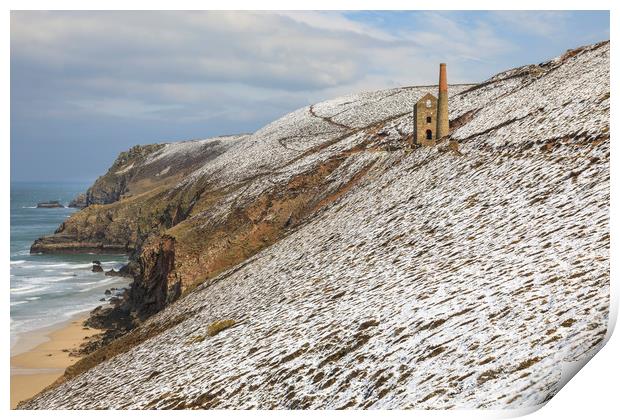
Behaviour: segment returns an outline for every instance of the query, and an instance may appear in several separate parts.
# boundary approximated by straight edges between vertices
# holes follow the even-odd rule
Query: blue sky
[[[104,173],[118,153],[134,145],[254,131],[267,123],[295,109],[311,103],[349,93],[397,86],[436,83],[437,63],[446,61],[450,83],[479,82],[507,68],[548,60],[568,49],[609,38],[609,12],[511,11],[304,12],[11,12],[11,180],[89,181]]]

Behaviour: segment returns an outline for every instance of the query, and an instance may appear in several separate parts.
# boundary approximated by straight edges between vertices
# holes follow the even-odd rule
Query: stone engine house
[[[433,146],[437,140],[449,134],[448,107],[448,96],[447,85],[446,64],[441,62],[440,67],[438,97],[428,93],[421,97],[414,106],[414,136],[416,144]]]
[[[428,93],[419,99],[414,108],[415,134],[416,143],[421,144],[426,144],[436,139],[437,115],[437,98],[433,95]]]

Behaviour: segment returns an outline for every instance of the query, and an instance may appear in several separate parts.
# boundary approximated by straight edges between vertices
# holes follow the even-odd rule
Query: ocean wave
[[[86,286],[96,284],[100,284],[102,283],[95,281],[91,281],[93,282],[82,282],[81,281],[80,286]]]
[[[22,209],[33,209],[37,208],[37,206],[22,206]]]
[[[82,282],[79,283],[79,286],[97,285],[99,286],[117,282],[119,278],[117,277],[110,276],[106,276],[106,277],[94,281]]]
[[[29,276],[26,278],[22,277],[21,281],[29,285],[23,287],[35,287],[48,284],[48,283],[52,283],[61,282],[67,280],[75,280],[77,277],[71,275],[67,275],[63,276]],[[11,291],[16,290],[20,290],[21,288],[17,289],[11,289]]]
[[[71,311],[67,311],[64,315],[68,318],[70,318],[81,313],[86,313],[90,312],[93,308],[92,303],[87,303],[89,304],[85,304],[78,308]]]
[[[92,267],[92,263],[57,263],[55,264],[41,264],[42,269],[43,268],[57,268],[61,267],[78,268],[87,268]]]
[[[14,261],[10,261],[10,265],[15,265],[22,264],[26,262],[26,260],[16,260]]]
[[[58,282],[66,280],[71,280],[75,278],[74,276],[49,276],[51,277],[35,278],[36,279],[41,279],[48,282]]]
[[[25,286],[16,288],[11,288],[10,291],[11,293],[20,291],[34,289],[32,288],[37,287],[34,285],[29,285]]]
[[[96,282],[82,283],[82,285],[93,285],[90,287],[88,287],[79,291],[79,293],[83,293],[88,292],[94,290],[103,286],[108,286],[118,282],[118,278],[113,277],[109,277],[104,280]],[[126,287],[126,284],[125,286],[122,287]]]
[[[42,286],[36,287],[39,285],[30,285],[26,286],[17,288],[11,288],[10,291],[11,295],[23,295],[41,291],[47,290],[50,288],[47,286]]]
[[[92,263],[58,263],[54,264],[40,263],[36,263],[34,264],[23,265],[19,268],[24,268],[35,269],[33,268],[41,269],[45,271],[51,272],[55,270],[47,271],[51,268],[58,268],[79,269],[83,269],[92,267]]]

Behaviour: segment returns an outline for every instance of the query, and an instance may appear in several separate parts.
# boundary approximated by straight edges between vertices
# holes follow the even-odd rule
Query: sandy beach
[[[87,314],[81,314],[66,322],[44,329],[34,331],[20,338],[12,350],[11,365],[11,409],[15,408],[18,402],[33,396],[52,383],[61,376],[66,368],[77,361],[80,357],[70,357],[69,351],[78,347],[89,337],[102,331],[82,326]]]

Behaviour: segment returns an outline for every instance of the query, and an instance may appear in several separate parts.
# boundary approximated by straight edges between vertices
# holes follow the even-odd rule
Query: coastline
[[[15,409],[18,403],[35,395],[51,384],[63,374],[66,368],[79,360],[82,356],[71,354],[73,350],[78,348],[91,337],[104,331],[83,326],[84,321],[88,318],[89,310],[76,315],[68,320],[43,329],[35,330],[23,335],[15,345],[15,350],[11,348],[11,357],[10,361],[11,371],[10,387],[11,399],[11,409]]]

